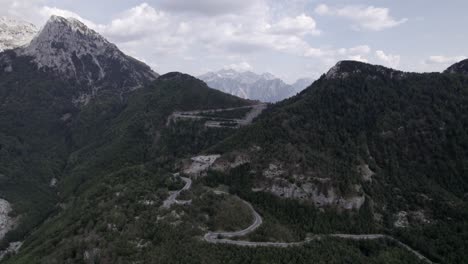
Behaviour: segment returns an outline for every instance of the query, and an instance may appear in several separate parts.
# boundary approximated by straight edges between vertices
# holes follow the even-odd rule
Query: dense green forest
[[[324,178],[331,178],[335,186],[346,196],[352,184],[362,184],[366,195],[373,200],[358,212],[369,217],[357,217],[362,222],[352,225],[358,232],[375,230],[376,226],[372,219],[372,213],[381,213],[383,220],[377,227],[379,231],[394,234],[422,251],[436,261],[444,263],[464,263],[468,258],[466,251],[468,231],[466,221],[467,214],[468,162],[468,77],[461,74],[426,74],[406,73],[367,64],[346,61],[340,63],[337,77],[324,75],[310,87],[297,96],[274,105],[252,126],[242,130],[210,150],[216,152],[245,151],[254,146],[261,150],[252,154],[254,170],[265,168],[271,161],[281,161],[292,173],[307,173],[311,172]],[[414,225],[403,230],[394,228],[395,214],[400,211],[414,211],[423,210],[430,218],[431,224]],[[284,206],[289,209],[273,209],[303,227],[308,227],[307,222],[301,222],[302,215],[310,215],[312,219],[315,211],[301,208],[295,213],[295,206]],[[363,180],[355,168],[361,163],[367,163],[375,173],[371,182]],[[335,223],[328,231],[344,230],[346,223],[352,223],[352,217],[341,222],[339,217],[333,216],[328,223]],[[264,204],[275,207],[288,201],[275,202],[271,201]],[[259,194],[250,194],[253,202]]]
[[[73,84],[58,81],[44,73],[33,70],[27,62],[17,61],[15,74],[0,74],[0,194],[13,204],[14,214],[21,216],[21,225],[7,236],[1,247],[6,247],[8,241],[25,241],[19,253],[5,258],[6,263],[419,263],[413,255],[391,241],[346,241],[338,239],[324,239],[296,247],[282,248],[253,248],[208,244],[200,239],[207,230],[235,230],[248,224],[251,219],[249,212],[236,196],[250,202],[263,217],[265,224],[246,238],[257,241],[300,241],[309,234],[348,233],[379,233],[393,235],[438,263],[465,263],[468,259],[466,251],[468,236],[467,216],[468,158],[468,77],[458,73],[430,74],[404,73],[381,67],[353,62],[340,62],[337,76],[325,75],[300,94],[270,107],[250,126],[237,130],[225,128],[206,128],[203,121],[167,121],[172,112],[252,105],[256,103],[211,90],[202,82],[190,76],[178,73],[167,73],[154,82],[123,97],[104,91],[84,107],[73,106],[69,101],[75,96]],[[272,162],[282,162],[287,172],[329,179],[340,195],[346,196],[354,184],[361,184],[367,200],[359,210],[340,211],[335,208],[318,208],[310,202],[281,198],[268,192],[255,192],[251,189],[266,178],[261,171]],[[191,206],[162,210],[161,206],[169,191],[178,190],[184,184],[172,174],[178,171],[180,161],[201,153],[244,153],[250,156],[249,163],[228,171],[209,171],[207,177],[194,180],[194,188],[182,194],[185,199],[193,199]],[[394,228],[395,216],[399,211],[424,211],[431,223],[418,225],[412,222],[405,228]],[[375,173],[370,181],[364,181],[355,167],[366,163]],[[222,112],[215,117],[235,117],[246,115],[246,109]],[[223,187],[230,195],[214,195],[212,190]],[[52,178],[59,180],[56,187],[49,186]],[[378,222],[374,216],[378,214],[382,216]]]
[[[177,110],[203,109],[244,106],[252,103],[211,89],[202,82],[190,76],[177,73],[167,74],[151,85],[139,90],[123,100],[111,92],[103,91],[101,95],[80,110],[69,102],[76,95],[73,84],[59,81],[43,72],[38,72],[27,60],[20,58],[14,64],[16,71],[8,74],[0,72],[0,101],[2,105],[0,112],[0,195],[13,204],[13,214],[21,217],[20,226],[8,234],[1,246],[8,246],[5,242],[22,240],[32,229],[37,227],[44,219],[61,210],[59,203],[70,199],[87,188],[90,179],[95,179],[99,175],[112,172],[153,159],[157,160],[161,167],[173,167],[171,161],[175,158],[195,153],[225,137],[232,130],[204,130],[201,123],[184,123],[173,126],[173,133],[164,129],[168,115]],[[58,187],[50,186],[52,178],[58,180]],[[175,144],[181,140],[186,140],[187,144]]]

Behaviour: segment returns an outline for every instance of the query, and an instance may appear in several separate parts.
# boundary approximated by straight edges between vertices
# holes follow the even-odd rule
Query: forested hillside
[[[59,81],[40,72],[35,71],[27,61],[17,61],[15,72],[1,77],[0,94],[2,101],[0,127],[0,165],[1,181],[0,190],[2,197],[13,204],[13,214],[20,217],[19,226],[6,235],[5,241],[16,241],[21,240],[51,214],[61,210],[60,202],[65,201],[86,188],[83,184],[99,175],[115,171],[154,159],[161,166],[173,167],[170,162],[176,157],[181,157],[196,153],[233,131],[215,131],[211,132],[201,129],[203,125],[196,123],[183,124],[175,128],[175,133],[162,132],[168,117],[173,111],[249,105],[250,102],[210,89],[202,82],[190,76],[177,73],[173,73],[162,76],[154,83],[133,93],[124,101],[117,95],[111,93],[100,96],[81,109],[74,106],[70,103],[75,91],[73,84]],[[172,147],[179,144],[179,148]]]
[[[72,104],[77,95],[76,82],[60,80],[46,71],[38,71],[28,59],[7,52],[8,58],[14,58],[14,70],[0,72],[0,195],[13,204],[13,216],[19,216],[19,226],[5,236],[2,247],[8,247],[8,242],[25,241],[17,254],[4,257],[5,263],[243,263],[303,263],[308,261],[334,263],[417,263],[418,259],[394,240],[348,241],[336,238],[326,238],[290,248],[260,247],[256,248],[211,244],[201,239],[207,230],[239,230],[251,220],[250,212],[239,199],[250,202],[263,218],[261,227],[240,240],[294,243],[316,234],[388,234],[411,246],[433,261],[441,263],[462,263],[466,261],[468,167],[468,78],[462,70],[451,70],[444,73],[421,74],[401,72],[379,66],[348,61],[340,62],[311,86],[296,96],[271,106],[251,125],[239,128],[207,127],[204,121],[213,118],[240,118],[250,112],[244,108],[203,114],[201,119],[173,120],[169,117],[175,112],[184,113],[188,111],[248,106],[256,103],[213,90],[196,78],[180,73],[165,74],[141,88],[122,94],[104,88],[84,105]],[[201,154],[223,154],[205,174],[190,175],[184,167],[189,158]],[[183,184],[176,172],[192,178],[194,187],[182,193],[191,205],[164,209],[163,203],[171,191],[180,190]]]
[[[310,87],[297,96],[274,106],[252,126],[242,130],[210,151],[229,153],[233,150],[250,156],[252,166],[257,173],[250,187],[267,193],[301,200],[306,203],[346,210],[346,204],[341,204],[343,199],[366,197],[359,212],[368,212],[358,218],[374,231],[395,233],[438,262],[447,263],[461,263],[468,259],[465,250],[468,233],[467,218],[468,162],[468,76],[459,73],[429,74],[406,73],[363,63],[345,61],[339,63]],[[333,204],[321,204],[323,198],[318,193],[338,195]],[[344,226],[337,225],[335,231],[343,231]],[[273,164],[277,174],[270,173]],[[277,212],[280,207],[271,209]],[[301,225],[307,225],[306,219]]]
[[[312,260],[330,259],[332,263],[352,262],[357,263],[414,263],[418,261],[410,254],[390,241],[348,242],[334,239],[309,244],[303,247],[286,249],[270,248],[240,248],[231,246],[211,245],[199,240],[205,225],[209,228],[228,226],[239,228],[248,215],[231,205],[231,201],[209,193],[210,177],[197,182],[194,191],[188,193],[194,200],[192,207],[178,207],[170,211],[159,208],[169,191],[179,189],[182,183],[171,175],[177,168],[178,160],[192,156],[218,143],[237,131],[229,128],[214,129],[206,128],[201,121],[166,122],[173,111],[242,106],[253,103],[206,88],[205,84],[192,77],[178,73],[170,73],[162,76],[152,84],[131,93],[124,102],[119,97],[104,95],[96,98],[83,108],[74,110],[66,121],[67,140],[62,144],[68,150],[60,155],[64,163],[56,177],[58,181],[55,198],[58,203],[47,220],[25,238],[21,251],[16,256],[5,256],[5,263],[125,263],[136,261],[162,263],[196,262],[209,263],[241,263],[250,262],[287,263],[293,258],[296,263]],[[276,214],[270,214],[267,208],[261,210],[269,223],[264,230],[268,236],[270,228],[280,227],[283,231],[277,235],[277,239],[299,239],[303,233],[302,226],[291,227],[288,219]],[[271,209],[284,203],[279,200],[271,199]],[[250,176],[243,167],[239,172],[240,179]],[[232,192],[236,192],[236,184],[232,182]],[[232,215],[241,222],[230,221]],[[40,160],[48,162],[47,155]],[[41,202],[40,197],[35,197],[36,201]]]

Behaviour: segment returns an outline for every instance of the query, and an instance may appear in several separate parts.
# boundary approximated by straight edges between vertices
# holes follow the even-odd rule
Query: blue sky
[[[40,26],[53,14],[77,17],[119,46],[122,50],[152,66],[158,72],[180,71],[195,75],[224,68],[259,72],[270,72],[290,82],[301,77],[316,78],[325,72],[339,60],[353,59],[409,71],[440,71],[468,55],[468,32],[465,27],[468,23],[468,2],[460,0],[443,1],[433,0],[371,0],[235,0],[151,0],[143,1],[131,0],[121,1],[101,0],[97,1],[81,0],[0,0],[0,15],[11,16],[30,21]]]

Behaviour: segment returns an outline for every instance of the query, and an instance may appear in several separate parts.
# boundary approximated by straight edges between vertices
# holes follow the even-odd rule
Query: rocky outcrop
[[[4,237],[6,233],[13,229],[16,223],[15,219],[11,218],[9,215],[12,210],[11,206],[9,202],[3,199],[0,199],[0,241]]]
[[[222,172],[226,172],[230,170],[250,162],[250,157],[246,154],[238,153],[234,153],[232,154],[224,155],[215,161],[212,167],[213,170]]]
[[[400,211],[396,214],[395,215],[394,227],[399,228],[406,228],[412,226],[417,226],[426,225],[432,223],[432,222],[427,215],[427,213],[423,210],[419,210],[417,211]]]
[[[375,174],[375,172],[371,170],[368,164],[362,164],[357,167],[358,172],[361,176],[363,181],[368,182],[372,182],[372,178]]]
[[[191,158],[189,162],[184,165],[183,166],[183,173],[185,174],[193,177],[204,176],[206,172],[214,163],[221,155],[216,154],[214,155],[202,155]]]
[[[255,189],[255,191],[266,191],[272,193],[278,197],[289,198],[312,202],[316,207],[335,207],[346,210],[360,209],[366,200],[365,196],[360,185],[354,185],[355,193],[345,197],[338,194],[334,187],[329,187],[323,191],[318,184],[308,182],[300,185],[282,180],[276,180],[276,182],[270,186],[260,189]]]

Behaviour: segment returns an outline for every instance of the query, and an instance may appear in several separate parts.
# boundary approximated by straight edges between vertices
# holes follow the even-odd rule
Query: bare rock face
[[[359,185],[355,186],[356,195],[348,197],[343,197],[337,194],[336,190],[332,187],[330,187],[324,192],[320,190],[319,186],[313,183],[304,183],[300,186],[283,180],[277,182],[264,190],[272,193],[277,196],[287,198],[309,201],[318,207],[335,207],[346,210],[360,209],[364,203],[366,198]]]
[[[375,174],[375,172],[374,172],[370,169],[368,164],[363,164],[359,166],[358,167],[357,169],[358,171],[362,177],[363,181],[370,182],[372,182],[372,176],[376,175]]]
[[[247,154],[239,153],[231,153],[233,154],[224,155],[215,161],[212,167],[213,170],[222,172],[226,172],[230,170],[250,162],[250,158]]]
[[[14,228],[16,221],[9,216],[9,212],[10,213],[12,209],[10,204],[7,200],[0,199],[0,241],[5,235],[5,234]]]
[[[401,228],[406,228],[412,226],[418,226],[425,225],[433,223],[432,222],[429,218],[424,210],[420,210],[416,211],[401,211],[396,214],[395,217],[394,227]]]
[[[6,250],[0,251],[0,260],[1,260],[8,254],[14,254],[18,252],[21,247],[23,243],[24,242],[12,242]]]
[[[216,154],[214,155],[204,155],[198,156],[191,158],[191,160],[189,164],[184,166],[183,173],[194,177],[203,176],[206,172],[214,163],[221,155]]]
[[[409,226],[408,215],[409,214],[405,211],[400,211],[396,216],[396,221],[394,223],[394,227],[401,228],[405,228]]]
[[[30,57],[32,62],[36,64],[39,70],[50,72],[61,79],[78,83],[82,89],[74,99],[74,103],[78,105],[88,104],[89,100],[98,94],[100,90],[105,89],[121,94],[138,88],[156,79],[159,75],[148,66],[141,62],[126,55],[103,37],[76,19],[52,16],[41,30],[28,45],[15,50],[17,55]]]
[[[327,72],[325,78],[329,80],[334,79],[345,79],[350,76],[357,74],[367,73],[367,78],[375,79],[383,76],[399,79],[403,78],[407,75],[406,73],[381,66],[373,65],[366,63],[355,61],[344,60],[346,61],[340,61]]]
[[[271,163],[268,168],[263,171],[263,176],[265,176],[267,178],[275,178],[285,174],[285,172],[282,168],[282,166],[281,164],[277,164]]]

